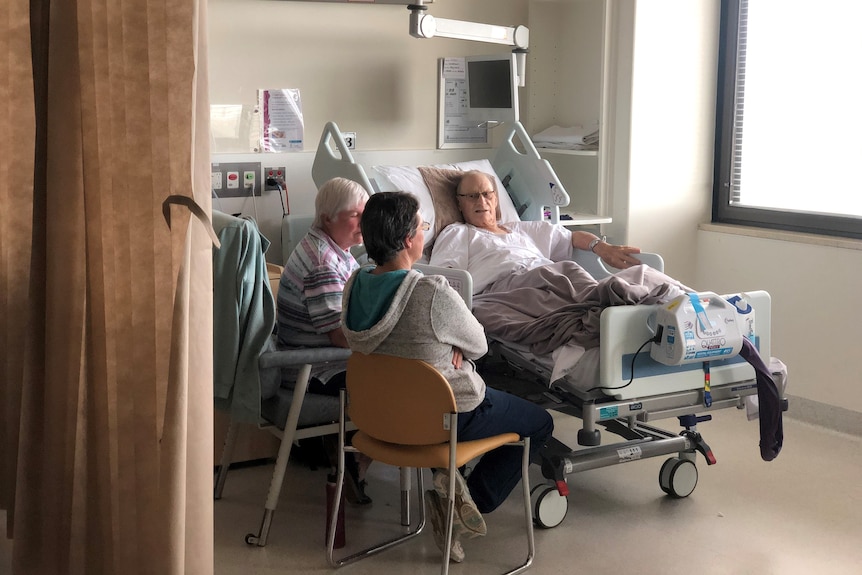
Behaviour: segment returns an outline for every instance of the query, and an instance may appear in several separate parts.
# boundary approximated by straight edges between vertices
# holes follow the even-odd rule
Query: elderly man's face
[[[466,222],[477,227],[491,229],[496,229],[496,215],[498,200],[494,187],[489,178],[483,175],[471,175],[464,177],[458,192],[458,204]]]

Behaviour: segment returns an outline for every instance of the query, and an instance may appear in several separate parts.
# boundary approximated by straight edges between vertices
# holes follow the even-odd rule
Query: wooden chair
[[[460,466],[500,446],[515,444],[523,447],[522,480],[524,504],[524,516],[528,553],[525,562],[505,573],[509,575],[524,571],[531,565],[535,552],[528,472],[529,460],[529,438],[520,438],[515,432],[473,441],[458,441],[456,404],[450,384],[435,368],[423,361],[377,354],[364,355],[355,351],[348,361],[346,392],[342,390],[336,494],[343,486],[345,453],[359,451],[379,462],[404,468],[416,468],[419,501],[423,501],[424,491],[421,469],[426,468],[447,469],[449,479],[446,522],[446,534],[441,573],[448,574],[455,502],[455,474]],[[332,567],[339,567],[374,554],[406,541],[419,534],[425,526],[424,505],[420,505],[418,525],[397,537],[338,559],[334,555],[335,530],[339,504],[335,503],[331,511],[330,528],[327,537],[327,558]],[[350,421],[358,428],[350,446],[345,445],[345,417],[348,404]],[[407,495],[402,481],[402,507]]]

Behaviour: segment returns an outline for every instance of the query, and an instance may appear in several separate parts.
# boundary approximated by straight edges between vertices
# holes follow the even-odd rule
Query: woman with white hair
[[[327,346],[348,347],[341,325],[341,299],[344,286],[351,274],[359,265],[349,251],[351,247],[362,243],[360,221],[368,195],[364,188],[355,182],[344,178],[334,178],[322,184],[315,201],[315,218],[311,228],[288,258],[280,280],[277,302],[278,334],[279,343],[288,346],[318,347]],[[325,385],[331,375],[327,377],[316,376],[320,383]]]
[[[351,247],[362,243],[360,221],[369,193],[356,182],[343,178],[334,178],[321,185],[315,200],[315,218],[310,229],[288,258],[280,280],[277,298],[277,327],[279,344],[288,347],[349,347],[341,325],[342,295],[346,282],[359,265],[350,251]],[[336,396],[345,384],[346,364],[334,362],[312,372],[308,388],[309,392]],[[372,502],[364,493],[363,473],[351,465],[347,493],[348,499],[355,503],[365,504]]]

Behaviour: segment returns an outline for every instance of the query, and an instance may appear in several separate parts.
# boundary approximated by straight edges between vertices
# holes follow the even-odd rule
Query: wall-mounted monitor
[[[519,120],[518,81],[515,55],[510,53],[501,55],[484,55],[470,56],[466,58],[467,107],[466,116],[471,120],[482,122],[492,121],[499,122],[513,122]]]

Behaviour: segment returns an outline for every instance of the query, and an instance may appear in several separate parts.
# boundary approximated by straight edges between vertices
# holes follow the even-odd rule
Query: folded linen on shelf
[[[576,125],[571,127],[563,127],[554,125],[534,135],[532,139],[534,143],[537,147],[557,148],[580,149],[596,149],[599,139],[599,129],[586,129],[580,125]]]

